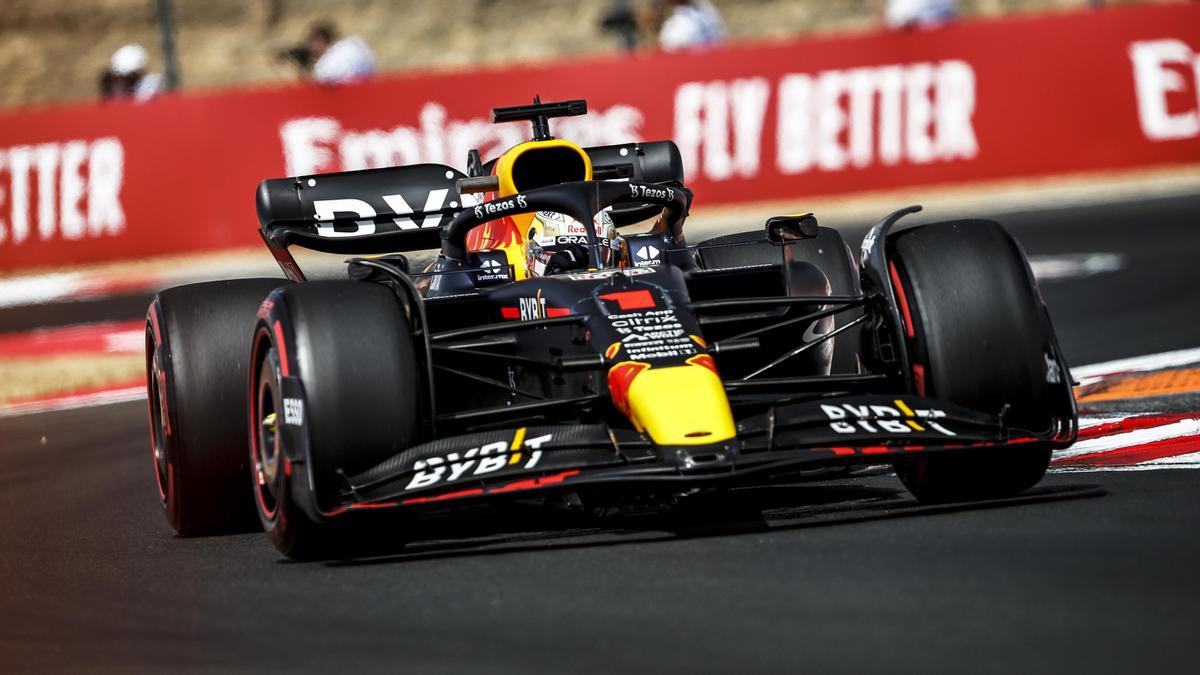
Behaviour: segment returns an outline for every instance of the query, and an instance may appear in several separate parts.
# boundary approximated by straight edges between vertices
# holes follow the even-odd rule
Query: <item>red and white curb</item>
[[[145,319],[130,321],[106,322],[37,329],[18,333],[0,334],[0,358],[22,358],[55,356],[86,353],[128,354],[145,352]]]
[[[38,329],[18,333],[0,334],[0,359],[36,359],[60,356],[119,355],[143,354],[145,347],[145,320],[107,322]],[[48,395],[13,400],[0,404],[0,418],[36,413],[88,407],[141,399],[147,395],[143,378],[132,380],[82,389],[61,391]]]
[[[1057,472],[1082,471],[1126,471],[1164,469],[1200,469],[1200,410],[1186,413],[1109,413],[1081,416],[1078,440],[1069,448],[1054,453],[1051,470]],[[1200,362],[1200,347],[1147,355],[1072,368],[1071,373],[1082,388],[1136,373],[1149,373],[1181,368]]]
[[[1200,468],[1200,413],[1183,414],[1143,414],[1107,416],[1086,416],[1081,419],[1081,429],[1077,442],[1069,448],[1056,452],[1052,462],[1052,471],[1145,470],[1167,468]]]

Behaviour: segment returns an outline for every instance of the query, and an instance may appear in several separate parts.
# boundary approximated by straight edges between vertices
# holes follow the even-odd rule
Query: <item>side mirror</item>
[[[772,244],[783,245],[795,240],[807,238],[814,238],[818,236],[818,222],[814,215],[810,213],[775,216],[768,219],[765,226],[767,238]]]
[[[459,194],[474,194],[492,192],[497,192],[499,189],[499,178],[494,175],[483,175],[485,176],[468,177],[459,179],[456,184],[456,188]]]

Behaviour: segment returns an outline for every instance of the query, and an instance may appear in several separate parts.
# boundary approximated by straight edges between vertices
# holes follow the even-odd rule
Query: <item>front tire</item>
[[[890,237],[890,272],[901,309],[917,393],[949,401],[982,412],[1003,415],[1006,426],[1041,434],[1051,429],[1054,391],[1046,366],[1052,355],[1051,333],[1024,254],[1014,239],[997,223],[981,220],[965,220],[926,225],[902,231]],[[1005,497],[1020,493],[1037,483],[1044,476],[1052,454],[1050,444],[1035,443],[985,450],[936,454],[896,465],[900,480],[919,501],[931,503]]]
[[[417,439],[421,406],[420,379],[411,331],[401,303],[390,289],[370,282],[328,281],[295,285],[272,295],[273,315],[259,321],[253,346],[257,374],[251,382],[250,425],[251,470],[260,522],[279,552],[298,560],[335,556],[349,541],[348,514],[331,519],[326,516],[339,507],[342,475],[352,476],[411,446]]]

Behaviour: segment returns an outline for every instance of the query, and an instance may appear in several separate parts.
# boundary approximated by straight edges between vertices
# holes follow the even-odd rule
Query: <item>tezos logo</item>
[[[647,198],[669,200],[674,200],[674,190],[668,187],[661,187],[630,183],[631,198]]]
[[[514,198],[485,202],[475,207],[474,212],[476,219],[482,219],[486,215],[491,215],[498,214],[518,208],[527,208],[527,201],[525,196],[518,194]]]

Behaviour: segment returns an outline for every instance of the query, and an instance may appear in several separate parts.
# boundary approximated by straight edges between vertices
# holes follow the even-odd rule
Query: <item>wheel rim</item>
[[[269,520],[275,517],[278,501],[278,491],[280,486],[282,458],[278,428],[280,422],[277,418],[277,394],[273,378],[265,377],[260,379],[256,396],[256,405],[253,414],[253,422],[255,426],[253,454],[255,486],[260,508],[264,516]]]
[[[151,347],[148,351],[150,355],[148,386],[148,399],[151,419],[150,424],[153,459],[156,482],[161,501],[165,504],[168,498],[167,488],[170,476],[169,461],[166,449],[166,439],[170,432],[167,414],[165,375],[160,363],[161,353],[154,345],[152,332],[148,328],[147,341]]]

